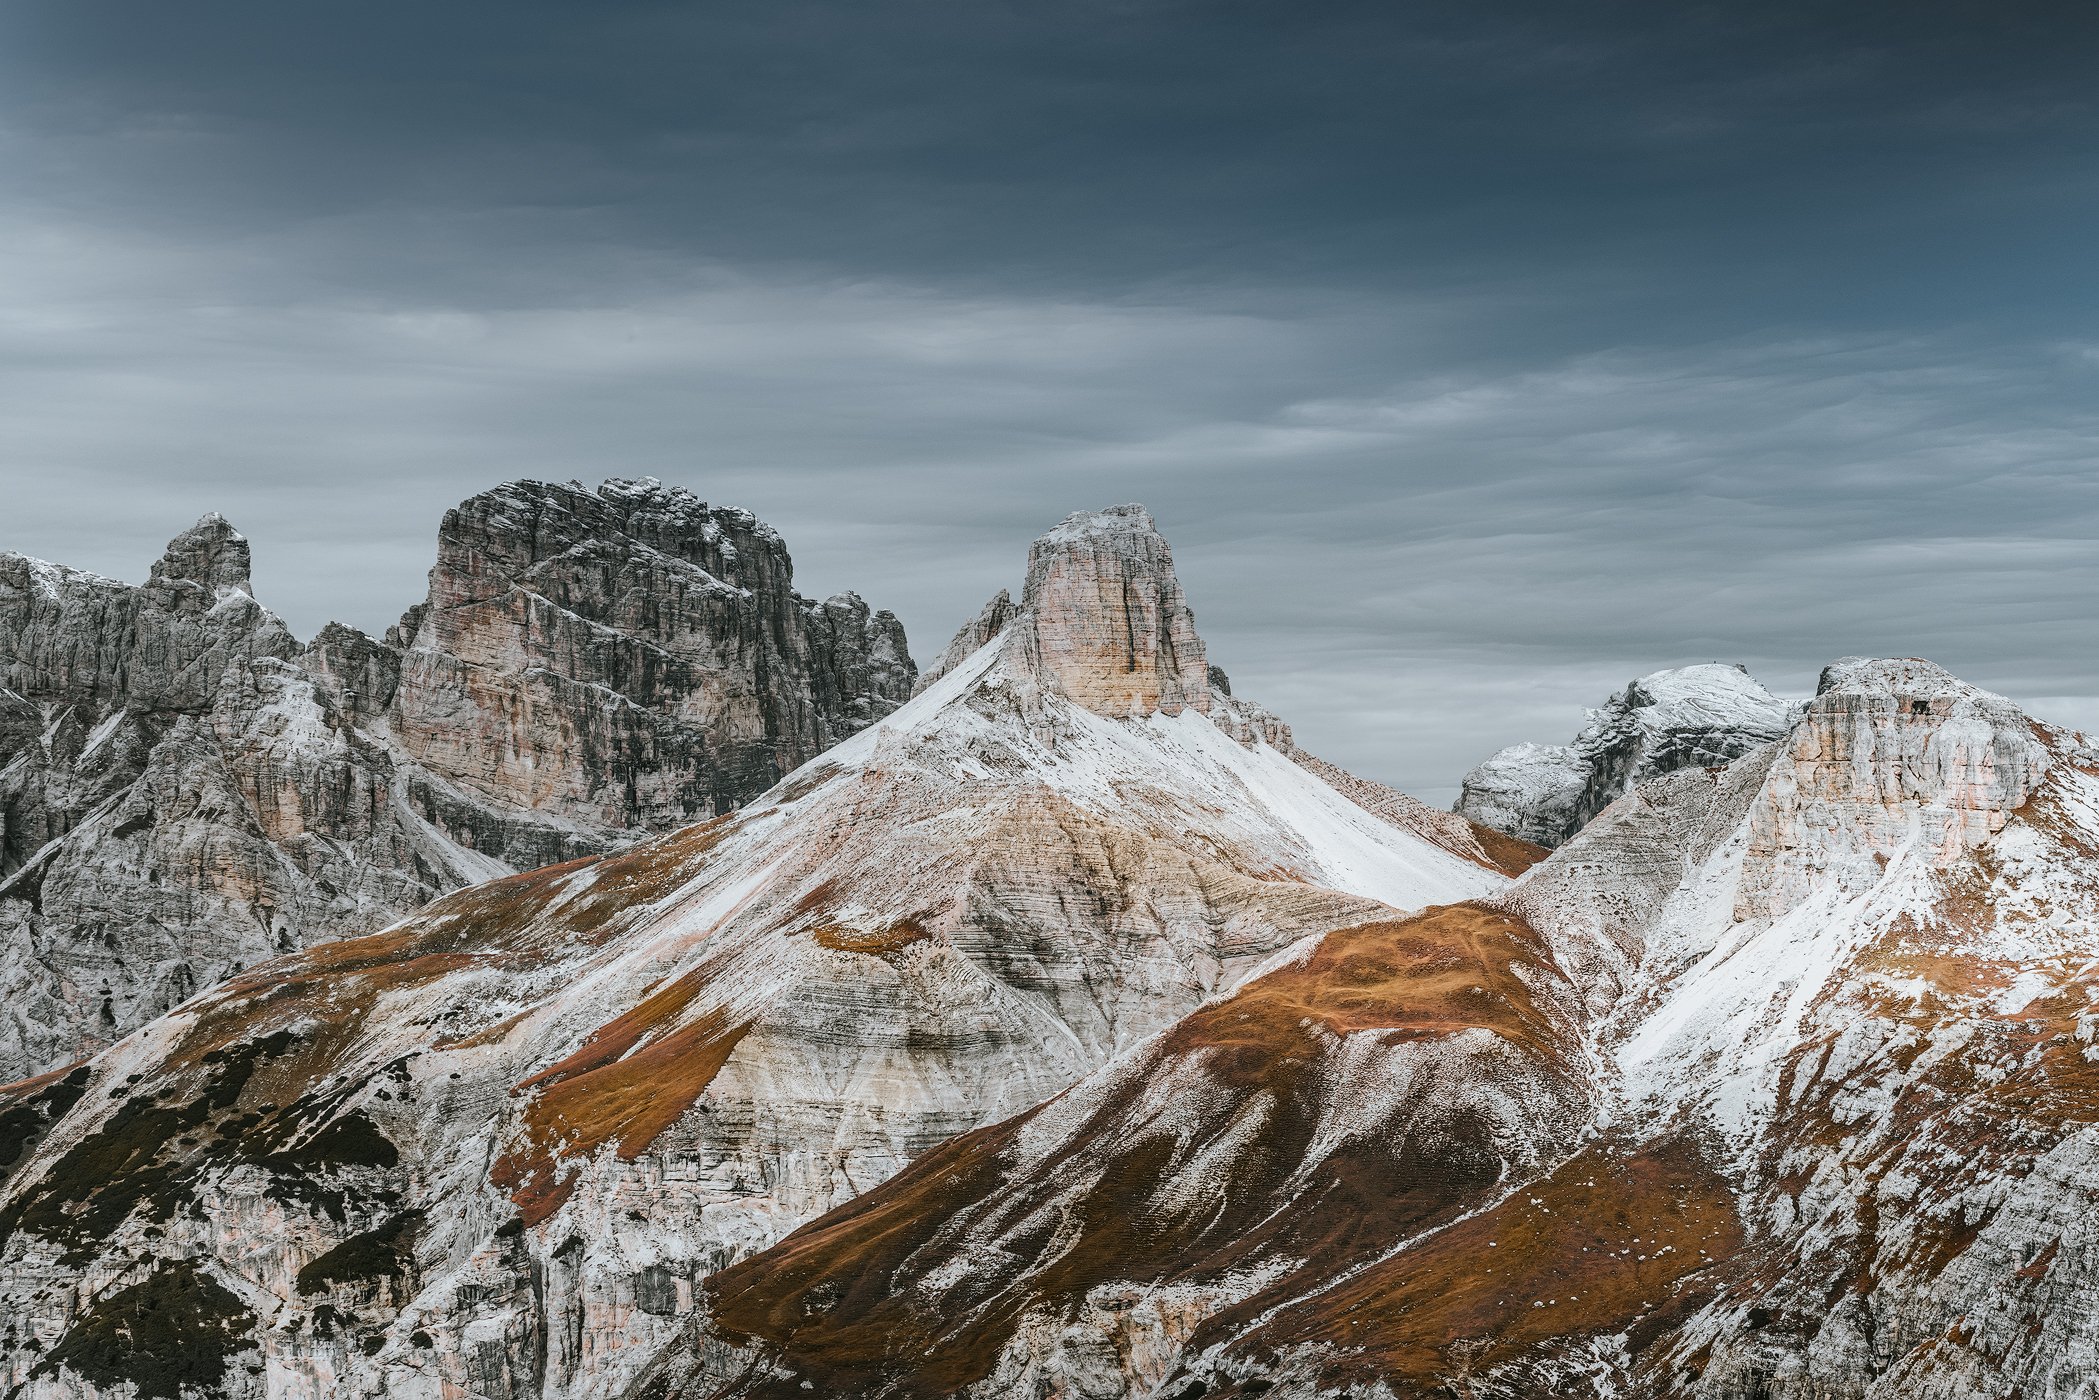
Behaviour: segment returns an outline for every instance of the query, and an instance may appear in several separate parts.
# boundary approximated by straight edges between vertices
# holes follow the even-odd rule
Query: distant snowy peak
[[[1571,745],[1517,744],[1499,751],[1466,775],[1455,811],[1471,820],[1544,847],[1559,846],[1636,783],[1687,767],[1719,767],[1785,734],[1798,708],[1768,692],[1739,665],[1703,664],[1659,671],[1637,679],[1589,715],[1589,722]]]
[[[1466,774],[1454,813],[1481,825],[1548,849],[1560,845],[1581,826],[1576,816],[1591,775],[1590,765],[1573,746],[1522,742],[1497,751]]]

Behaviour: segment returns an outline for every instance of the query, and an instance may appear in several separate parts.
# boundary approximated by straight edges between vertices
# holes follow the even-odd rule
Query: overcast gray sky
[[[1019,582],[1027,540],[1072,509],[1142,499],[1170,536],[1214,659],[1336,761],[1442,801],[1484,753],[1520,738],[1564,740],[1609,689],[1660,665],[1735,659],[1793,694],[1840,653],[1926,654],[2052,718],[2099,724],[2099,236],[2099,9],[2068,5],[955,3],[642,5],[16,3],[0,30],[0,545],[131,579],[198,513],[222,510],[255,541],[259,594],[306,636],[331,616],[376,630],[419,595],[443,509],[500,479],[655,475],[760,513],[787,536],[805,593],[851,588],[902,615],[923,661],[992,590]]]

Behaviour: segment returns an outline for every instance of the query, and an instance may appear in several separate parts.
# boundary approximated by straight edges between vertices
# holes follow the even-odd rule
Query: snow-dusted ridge
[[[953,1144],[719,1278],[687,1331],[629,1397],[907,1394],[936,1376],[945,1395],[1284,1396],[1559,1395],[1847,1400],[2081,1393],[2099,1378],[2099,1243],[2088,1204],[2099,1192],[2099,777],[2089,745],[1924,662],[1845,660],[1777,738],[1725,766],[1691,765],[1641,782],[1515,885],[1469,904],[1313,936],[1043,1108]]]
[[[614,1394],[672,1333],[706,1275],[878,1184],[935,1143],[1038,1105],[1121,1052],[1146,1044],[1306,935],[1490,892],[1508,884],[1462,825],[1413,828],[1352,801],[1290,748],[1280,722],[1215,692],[1165,548],[1141,510],[1075,518],[1030,557],[1030,591],[1004,625],[900,709],[800,768],[743,810],[625,851],[463,890],[378,933],[254,969],[132,1035],[71,1080],[9,1090],[38,1141],[0,1193],[0,1297],[30,1330],[0,1337],[1,1377],[49,1396],[101,1393],[89,1372],[47,1360],[159,1289],[228,1324],[224,1376],[226,1394],[254,1394],[239,1358],[256,1353],[271,1397],[438,1396],[498,1389],[577,1399]],[[161,1143],[112,1173],[82,1171],[171,1103]]]

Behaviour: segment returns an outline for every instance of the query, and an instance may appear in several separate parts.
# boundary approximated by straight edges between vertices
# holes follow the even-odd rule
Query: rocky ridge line
[[[79,1400],[114,1388],[91,1345],[156,1299],[203,1299],[176,1324],[184,1348],[223,1362],[214,1394],[287,1400],[474,1394],[593,1400],[618,1393],[678,1331],[706,1278],[824,1211],[851,1201],[938,1145],[1038,1105],[1329,930],[1502,889],[1505,875],[1381,816],[1272,743],[1281,723],[1215,687],[1163,547],[1126,510],[1070,521],[1030,556],[1042,611],[1018,611],[907,705],[814,759],[745,807],[607,857],[574,861],[455,892],[378,934],[325,945],[251,969],[72,1071],[0,1091],[0,1110],[25,1144],[0,1190],[0,1379],[44,1400]]]
[[[427,596],[383,640],[331,623],[305,647],[252,595],[249,543],[216,514],[177,537],[138,587],[12,554],[0,554],[0,1079],[34,1073],[91,1051],[259,958],[376,927],[450,889],[606,849],[747,802],[788,770],[901,704],[915,678],[900,624],[848,593],[819,603],[795,595],[785,545],[746,511],[708,507],[689,492],[650,481],[612,481],[599,488],[516,482],[472,498],[445,516]]]
[[[1785,733],[1796,708],[1769,693],[1739,666],[1707,664],[1653,672],[1634,681],[1589,714],[1585,727],[1570,746],[1523,742],[1498,751],[1466,774],[1454,810],[1472,821],[1548,849],[1562,844],[1635,784],[1689,766],[1720,767]]]
[[[1691,1400],[1834,1400],[2078,1393],[2099,1354],[2099,1237],[2089,1221],[2099,1182],[2099,871],[2099,758],[2088,742],[1915,658],[1834,662],[1785,734],[1722,767],[1693,763],[1641,782],[1545,861],[1503,891],[1406,920],[1338,928],[1040,1108],[944,1146],[881,1187],[711,1280],[685,1329],[626,1398],[832,1396],[1282,1397],[1603,1395]]]

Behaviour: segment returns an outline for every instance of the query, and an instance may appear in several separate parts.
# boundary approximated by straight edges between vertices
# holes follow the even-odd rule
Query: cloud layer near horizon
[[[991,591],[1017,581],[1027,540],[1071,509],[1143,499],[1170,536],[1215,658],[1323,754],[1438,799],[1484,752],[1520,738],[1564,739],[1605,692],[1658,665],[1735,659],[1794,693],[1839,653],[1926,654],[2055,718],[2099,722],[2090,615],[2099,586],[2099,357],[2091,327],[2092,109],[2069,31],[1947,15],[1942,34],[1688,16],[1663,27],[1338,8],[1315,24],[1260,7],[1076,6],[1059,25],[1018,10],[902,5],[885,18],[793,5],[702,22],[680,9],[480,10],[482,29],[380,7],[355,26],[263,7],[204,5],[202,22],[27,6],[0,25],[0,169],[17,195],[0,227],[0,545],[131,578],[204,509],[223,510],[256,541],[259,593],[305,634],[332,616],[376,629],[417,596],[442,509],[503,478],[656,475],[759,512],[787,535],[806,592],[853,588],[902,615],[923,658]]]

